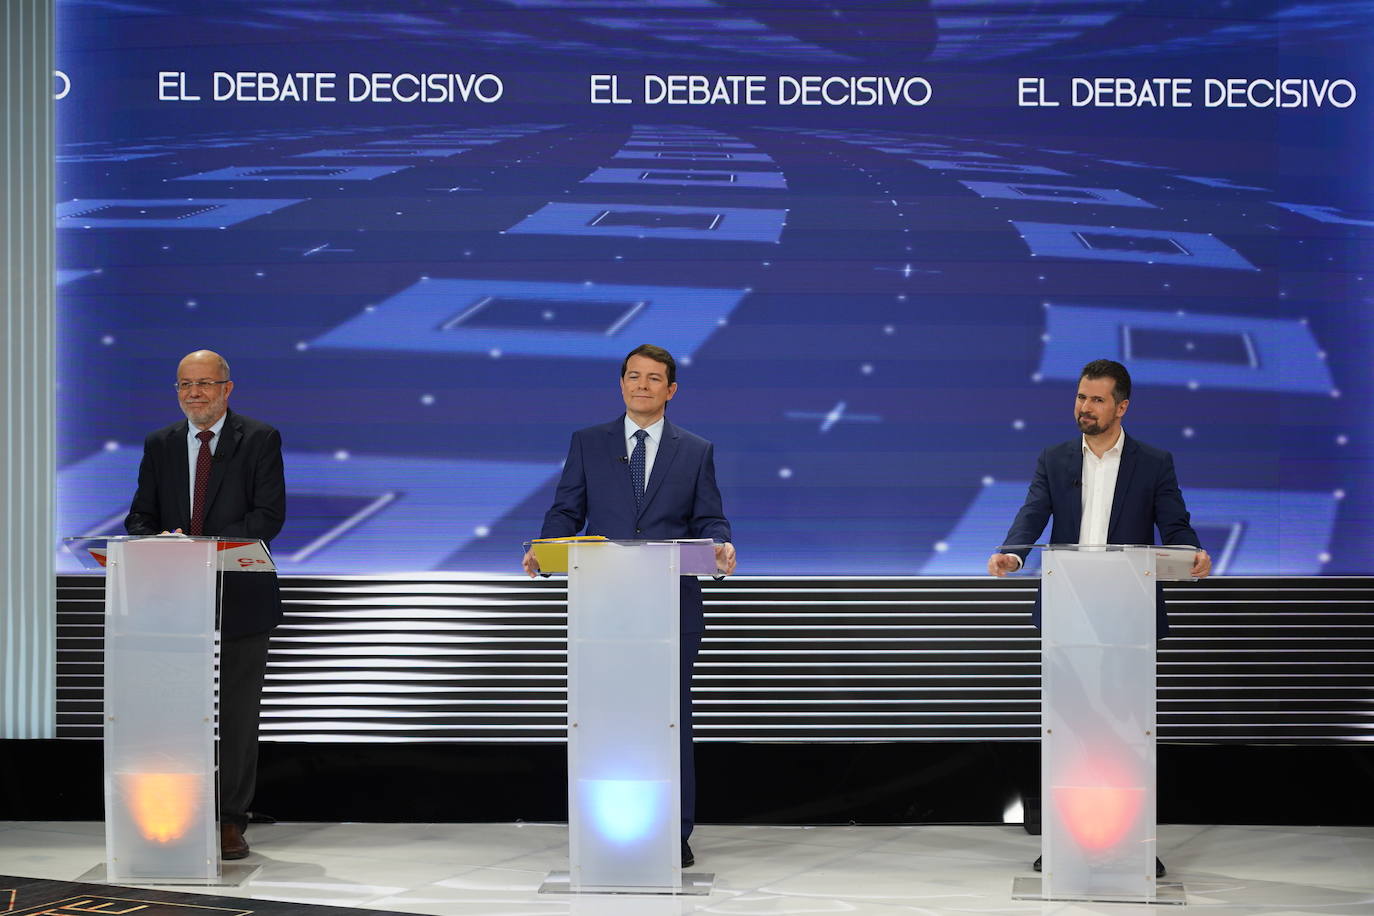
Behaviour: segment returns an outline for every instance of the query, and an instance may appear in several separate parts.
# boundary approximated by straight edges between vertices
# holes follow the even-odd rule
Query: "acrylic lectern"
[[[1151,903],[1185,903],[1182,885],[1156,882],[1156,582],[1187,579],[1196,548],[1122,545],[1029,545],[1000,548],[1008,552],[1041,551],[1042,709],[1041,736],[1042,875],[1015,879],[1013,898],[1024,899]]]
[[[243,570],[245,575],[274,568],[261,540],[163,535],[156,536],[65,539],[68,547],[87,567],[106,570],[104,657],[104,780],[106,852],[103,880],[128,884],[223,884],[224,873],[251,872],[256,866],[225,866],[220,863],[216,750],[218,622],[221,570]]]
[[[542,572],[568,572],[568,725],[569,873],[551,873],[541,891],[559,893],[709,894],[713,876],[681,872],[679,649],[680,576],[716,574],[714,547],[710,541],[612,541],[601,539],[569,539],[532,543]]]

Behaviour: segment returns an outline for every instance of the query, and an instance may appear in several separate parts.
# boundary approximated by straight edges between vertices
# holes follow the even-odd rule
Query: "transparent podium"
[[[546,893],[709,894],[713,875],[681,872],[679,648],[680,576],[716,574],[714,551],[711,541],[610,541],[602,539],[563,539],[532,543],[542,572],[568,572],[568,728],[569,872],[551,872],[540,891]]]
[[[1000,548],[1007,552],[1040,551],[1041,568],[1042,705],[1041,742],[1042,870],[1039,877],[1017,877],[1012,890],[1015,899],[1177,904],[1187,902],[1181,884],[1156,881],[1156,582],[1189,578],[1195,547],[1023,545]]]
[[[216,751],[216,698],[219,649],[217,615],[222,569],[270,571],[274,568],[260,540],[165,535],[148,537],[68,538],[65,544],[87,567],[106,571],[104,658],[104,776],[106,863],[82,879],[127,884],[236,884],[257,868],[253,866],[220,864]]]

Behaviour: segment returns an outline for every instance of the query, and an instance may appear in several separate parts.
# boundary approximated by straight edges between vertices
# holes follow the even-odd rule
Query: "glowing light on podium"
[[[1111,849],[1125,837],[1136,821],[1142,809],[1145,791],[1142,787],[1092,786],[1053,786],[1054,800],[1063,821],[1081,848],[1094,852]]]
[[[119,777],[131,817],[144,838],[160,844],[168,844],[181,839],[192,825],[199,810],[206,777],[199,774],[171,773],[123,773]]]
[[[1102,852],[1118,844],[1134,826],[1144,806],[1146,787],[1143,783],[1146,777],[1120,755],[1100,750],[1086,752],[1068,771],[1066,780],[1052,787],[1054,803],[1061,818],[1080,848],[1094,852]]]
[[[656,825],[665,819],[668,802],[665,782],[656,780],[620,780],[590,779],[583,781],[590,816],[597,833],[615,843],[625,845],[633,844],[650,836]]]

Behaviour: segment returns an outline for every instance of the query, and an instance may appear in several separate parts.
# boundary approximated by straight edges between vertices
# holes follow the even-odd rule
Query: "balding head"
[[[215,367],[215,374],[208,376],[196,375],[195,378],[210,377],[227,380],[231,378],[229,364],[221,355],[211,350],[201,349],[192,352],[183,357],[178,367],[178,379],[185,377],[185,370],[189,363],[206,363]]]

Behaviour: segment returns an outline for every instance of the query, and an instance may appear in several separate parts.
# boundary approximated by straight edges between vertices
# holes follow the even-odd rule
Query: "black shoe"
[[[1167,873],[1165,866],[1160,859],[1156,856],[1156,877],[1161,878],[1165,877]],[[1042,857],[1037,857],[1032,866],[1033,870],[1038,873],[1042,871]]]
[[[695,857],[687,839],[683,838],[681,844],[681,868],[687,868],[693,866],[695,862]]]

